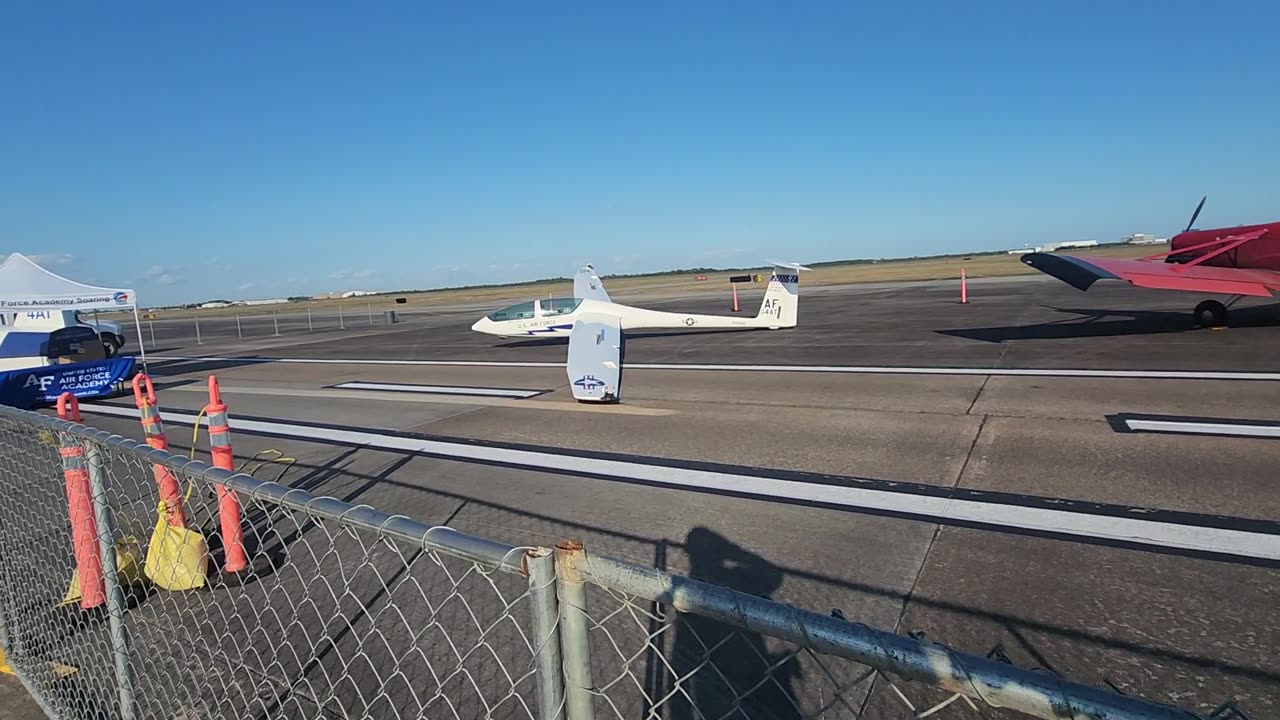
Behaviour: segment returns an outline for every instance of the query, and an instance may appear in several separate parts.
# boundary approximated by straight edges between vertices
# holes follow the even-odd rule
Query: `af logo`
[[[689,317],[685,319],[684,324],[691,327],[697,323],[694,317]]]
[[[30,375],[24,384],[24,389],[39,384],[41,391],[46,391],[55,378],[54,376],[42,376]]]
[[[572,383],[576,386],[588,391],[597,389],[604,386],[605,382],[598,379],[591,375],[587,375]]]

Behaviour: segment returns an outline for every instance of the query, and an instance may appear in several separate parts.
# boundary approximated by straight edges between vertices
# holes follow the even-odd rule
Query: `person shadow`
[[[663,694],[675,692],[668,701],[666,716],[674,720],[701,720],[705,718],[760,718],[783,720],[797,720],[802,717],[792,684],[800,677],[799,663],[779,642],[772,651],[761,634],[726,626],[719,622],[690,614],[682,614],[678,616],[671,655],[671,671],[665,678]],[[706,527],[695,527],[687,534],[686,543],[691,576],[695,579],[767,598],[781,586],[784,577],[781,570],[761,556],[751,552]]]

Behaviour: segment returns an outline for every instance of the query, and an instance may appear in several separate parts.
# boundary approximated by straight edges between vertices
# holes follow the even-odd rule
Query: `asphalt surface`
[[[233,419],[247,417],[524,444],[552,452],[571,450],[829,476],[854,481],[997,495],[1032,506],[1098,503],[1134,514],[1181,513],[1221,527],[1260,527],[1273,534],[1280,507],[1274,481],[1280,442],[1268,439],[1118,433],[1108,418],[1121,413],[1275,420],[1280,382],[1258,381],[629,370],[623,406],[600,408],[573,403],[562,369],[261,362],[263,358],[564,361],[564,343],[491,339],[468,330],[479,311],[473,307],[406,313],[398,326],[353,324],[310,331],[294,317],[269,325],[201,320],[201,343],[178,321],[157,322],[152,367],[164,409],[195,412],[207,401],[202,381],[216,371]],[[593,552],[684,573],[825,613],[837,607],[849,619],[899,632],[924,631],[928,638],[980,656],[999,646],[1013,663],[1205,713],[1232,698],[1255,719],[1280,714],[1280,574],[1275,563],[791,502],[636,483],[338,444],[321,437],[274,438],[236,432],[237,457],[276,447],[299,460],[281,482],[517,545],[580,539]],[[802,291],[801,326],[791,331],[707,334],[653,334],[629,340],[627,362],[998,368],[1274,371],[1280,343],[1274,307],[1238,308],[1228,329],[1214,331],[1191,328],[1188,296],[1100,286],[1086,295],[1053,281],[972,282],[969,305],[959,305],[955,284],[927,283]],[[330,386],[350,380],[546,390],[531,400],[485,400],[337,390]],[[905,716],[896,694],[879,679],[846,691],[845,698],[867,718]],[[724,312],[727,299],[692,296],[679,300],[643,299],[646,306],[702,312]],[[808,666],[780,678],[781,691],[808,698],[823,681],[820,670]],[[140,439],[137,421],[86,410],[92,424]],[[729,682],[751,683],[754,669],[724,660]],[[170,421],[170,441],[185,452],[190,430]],[[766,656],[778,647],[755,636],[745,642]],[[979,717],[958,703],[941,717]],[[912,686],[907,694],[920,704],[932,693]],[[744,310],[759,303],[759,294],[743,293]]]
[[[35,703],[31,702],[29,695],[18,679],[14,675],[2,674],[0,678],[0,708],[4,709],[6,718],[13,720],[47,720],[47,716]]]
[[[800,327],[784,332],[642,333],[628,337],[628,362],[686,362],[1060,368],[1235,370],[1271,369],[1280,344],[1273,327],[1280,323],[1280,308],[1244,300],[1231,314],[1229,332],[1204,332],[1194,327],[1189,313],[1197,297],[1098,282],[1087,294],[1048,278],[1005,278],[970,282],[970,304],[960,305],[957,284],[938,282],[814,288],[802,291]],[[243,344],[248,351],[284,347],[292,357],[524,360],[563,360],[563,342],[541,338],[504,340],[471,332],[469,326],[486,308],[474,305],[405,312],[394,333],[369,334],[384,328],[376,307],[372,326],[364,308],[345,317],[346,331],[338,330],[338,315],[312,315],[313,332],[307,333],[307,316],[281,310],[279,338],[269,316],[244,317],[238,336],[234,316],[201,319],[202,344],[196,344],[193,320],[155,321],[156,343],[160,349],[208,352]],[[615,299],[657,309],[728,315],[730,299],[703,293],[673,300],[645,296]],[[761,290],[742,291],[741,312],[753,314],[760,304]]]

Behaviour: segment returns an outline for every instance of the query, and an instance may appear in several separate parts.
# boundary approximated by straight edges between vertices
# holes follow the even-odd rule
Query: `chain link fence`
[[[960,653],[941,645],[847,621],[838,611],[822,615],[722,587],[587,553],[579,544],[565,543],[557,547],[556,569],[560,579],[561,636],[565,658],[566,696],[571,718],[753,718],[1012,717],[1189,720],[1200,716],[1188,711],[1073,683],[1050,673],[1022,669],[997,660]],[[590,658],[573,664],[571,657]]]
[[[537,655],[554,631],[554,577],[549,553],[472,539],[444,527],[433,527],[219,470],[83,427],[37,424],[5,414],[0,417],[0,613],[8,659],[53,718],[537,718]],[[105,589],[103,601],[93,599],[72,542],[59,444],[85,447]],[[233,576],[217,573],[223,561],[215,485],[224,484],[240,496],[249,567]],[[167,542],[196,544],[204,537],[208,572],[200,586],[184,591],[162,590],[182,572],[148,572],[146,552],[160,552],[181,567],[184,547],[157,547]],[[158,539],[158,472],[173,472],[189,492],[183,509],[189,530]],[[529,567],[542,563],[541,585],[531,586]],[[68,592],[73,576],[82,588]]]
[[[979,717],[1001,707],[1044,718],[1187,719],[1196,715],[902,636],[697,581],[593,555],[569,541],[554,550],[509,546],[215,468],[94,429],[0,407],[0,643],[20,678],[50,717],[74,720],[237,718],[533,718],[543,719]],[[225,574],[218,487],[240,498],[247,569]],[[166,472],[179,481],[185,495],[181,510],[161,504],[157,487]]]
[[[334,305],[299,309],[290,305],[250,307],[240,310],[195,311],[188,315],[178,317],[162,316],[158,318],[147,316],[141,322],[141,343],[148,350],[175,344],[183,345],[256,340],[316,333],[343,331],[366,331],[372,328],[385,328],[409,318],[402,314],[406,308],[384,299],[376,302],[352,301]],[[128,345],[132,347],[134,331],[131,322],[127,328],[122,328],[128,337]]]

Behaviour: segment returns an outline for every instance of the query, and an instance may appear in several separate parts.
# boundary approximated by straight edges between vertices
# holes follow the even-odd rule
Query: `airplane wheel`
[[[1207,300],[1198,304],[1194,311],[1194,316],[1198,325],[1202,327],[1218,327],[1226,325],[1228,312],[1226,306],[1220,302],[1213,300]]]

